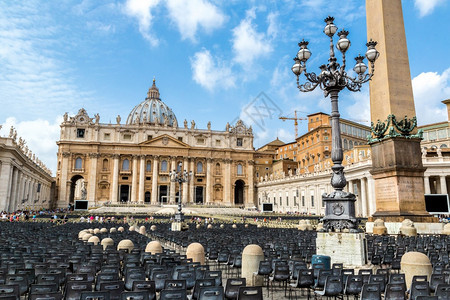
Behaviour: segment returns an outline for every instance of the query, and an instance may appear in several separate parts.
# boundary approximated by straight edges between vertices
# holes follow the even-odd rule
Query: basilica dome
[[[172,110],[160,99],[160,94],[158,89],[155,84],[155,78],[153,84],[149,89],[147,94],[147,98],[142,102],[133,108],[129,115],[127,119],[126,124],[130,125],[133,124],[152,124],[157,125],[174,127],[178,127],[176,117]]]

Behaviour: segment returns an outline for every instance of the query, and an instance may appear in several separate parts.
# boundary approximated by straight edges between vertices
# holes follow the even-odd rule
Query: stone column
[[[255,204],[254,191],[254,163],[256,163],[252,160],[248,162],[247,172],[248,184],[248,192],[247,205],[250,206],[258,206]],[[293,199],[290,200],[293,201]]]
[[[440,178],[440,193],[443,194],[447,194],[447,190],[446,177],[445,175],[441,175]]]
[[[366,190],[366,186],[367,178],[365,177],[364,176],[361,180],[361,187],[360,196],[362,212],[362,217],[367,217],[367,201]]]
[[[70,172],[69,167],[69,161],[70,153],[68,152],[62,152],[62,159],[60,171],[59,193],[58,197],[59,207],[67,207],[67,206],[69,202],[69,198],[70,190],[67,190],[67,184],[69,172]],[[23,198],[19,200],[23,200],[25,198]]]
[[[18,175],[17,184],[15,196],[13,206],[14,208],[18,206],[18,203],[22,200],[20,199],[21,195],[23,186],[23,174],[20,170],[18,173]]]
[[[423,176],[425,169],[422,163],[420,144],[421,140],[417,134],[417,126],[405,134],[393,126],[393,122],[399,122],[405,118],[412,121],[416,116],[409,64],[401,0],[366,0],[367,36],[378,42],[377,48],[380,54],[375,66],[376,70],[374,75],[370,82],[370,103],[371,121],[375,124],[380,121],[393,128],[393,132],[380,133],[371,144],[372,162],[372,168],[371,173],[375,181],[376,212],[372,216],[389,221],[398,222],[406,217],[411,220],[425,222],[434,220],[426,211],[425,207],[423,183]]]
[[[139,189],[138,202],[140,203],[144,203],[145,193],[145,180],[146,156],[141,154],[140,159],[139,178]]]
[[[111,203],[117,203],[119,199],[118,198],[118,186],[119,166],[119,161],[120,155],[116,154],[114,155],[113,156],[113,172],[112,176],[113,176],[112,180],[111,193],[110,200],[111,198]]]
[[[18,169],[14,167],[12,167],[12,178],[10,190],[10,199],[6,206],[7,206],[7,211],[12,211],[16,210],[14,201],[16,197],[16,192],[18,176]]]
[[[430,177],[428,176],[424,176],[424,192],[425,194],[429,194],[431,193],[430,184]]]
[[[175,203],[176,193],[176,182],[170,181],[170,189],[169,194],[170,198],[169,199],[169,203]],[[168,171],[177,171],[176,158],[177,157],[170,157],[171,161],[171,169]]]
[[[188,192],[189,194],[188,187],[188,182],[183,182],[182,187],[182,203],[187,203],[188,199]],[[183,171],[185,170],[189,173],[188,159],[185,156],[183,163]],[[191,178],[189,178],[189,181],[191,181]]]
[[[138,157],[137,155],[133,155],[132,158],[132,178],[131,197],[131,202],[136,202],[136,199],[138,187],[138,180],[137,182],[138,176]]]
[[[231,196],[231,162],[233,162],[229,159],[225,159],[224,162],[225,166],[224,183],[224,204],[232,205],[230,204],[232,203]]]
[[[157,204],[158,200],[158,180],[159,174],[158,170],[159,170],[158,166],[159,156],[153,156],[153,162],[152,181],[152,185],[151,200],[151,204]]]
[[[206,198],[206,204],[210,204],[212,201],[212,171],[211,173],[212,167],[212,160],[211,158],[207,158],[207,162],[206,179],[206,192],[205,190]]]
[[[97,184],[96,186],[97,178],[97,169],[99,153],[90,153],[89,156],[91,164],[89,169],[87,193],[87,200],[96,202],[96,190]]]
[[[369,194],[368,201],[368,211],[369,209],[368,215],[371,216],[375,213],[376,209],[376,203],[374,187],[374,179],[371,177],[369,177],[368,180],[368,196]]]
[[[190,160],[190,170],[192,170],[193,174],[189,182],[189,202],[191,203],[195,203],[194,195],[195,177],[195,171],[196,173],[195,166],[195,159],[193,158],[189,158]]]

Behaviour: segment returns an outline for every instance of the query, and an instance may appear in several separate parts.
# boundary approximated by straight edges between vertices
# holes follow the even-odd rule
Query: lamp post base
[[[358,221],[355,216],[355,205],[356,197],[354,194],[338,190],[328,194],[324,194],[322,199],[325,204],[325,217],[322,219],[323,223],[323,231],[327,232],[330,231],[342,231],[347,228],[351,233],[359,232],[358,225]]]

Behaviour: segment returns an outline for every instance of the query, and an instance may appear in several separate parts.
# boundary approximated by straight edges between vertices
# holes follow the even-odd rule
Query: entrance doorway
[[[195,203],[198,204],[203,204],[203,186],[196,186],[195,189]]]
[[[151,201],[151,196],[149,191],[148,191],[146,192],[145,193],[144,198],[144,202],[146,203],[150,203]]]
[[[120,188],[120,194],[119,196],[120,202],[128,202],[129,200],[129,194],[130,188],[129,190],[129,185],[121,185]]]
[[[78,200],[82,199],[82,193],[81,193],[84,183],[84,178],[80,175],[76,175],[72,177],[71,182],[70,188],[69,203],[74,204],[74,200]]]
[[[235,202],[234,200],[235,205],[240,205],[244,204],[244,185],[245,185],[244,181],[240,180],[237,180],[235,183]]]
[[[168,186],[166,185],[160,185],[159,188],[159,202],[162,203],[167,203],[168,190]]]

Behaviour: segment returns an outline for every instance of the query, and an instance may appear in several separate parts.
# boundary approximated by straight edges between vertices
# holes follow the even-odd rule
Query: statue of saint
[[[85,182],[82,183],[81,194],[81,198],[82,200],[86,200],[87,196],[87,192]]]
[[[207,129],[210,130],[211,130],[211,124],[210,120],[207,124]]]
[[[195,122],[193,119],[191,122],[191,130],[194,130],[195,128]]]
[[[95,124],[99,124],[100,117],[98,113],[94,115],[95,119]]]
[[[119,114],[116,118],[116,121],[118,125],[120,125],[121,119],[120,115]]]
[[[187,129],[188,127],[188,123],[186,119],[184,121],[184,128]]]
[[[68,120],[68,113],[66,112],[63,116],[64,122],[67,122]]]

